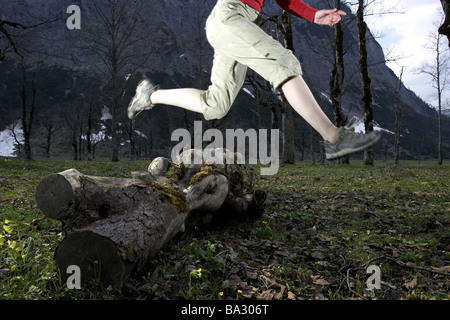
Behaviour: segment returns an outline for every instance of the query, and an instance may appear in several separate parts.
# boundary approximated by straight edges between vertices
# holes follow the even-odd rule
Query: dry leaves
[[[319,276],[311,276],[311,279],[314,285],[315,284],[321,286],[328,286],[331,284],[328,281]]]

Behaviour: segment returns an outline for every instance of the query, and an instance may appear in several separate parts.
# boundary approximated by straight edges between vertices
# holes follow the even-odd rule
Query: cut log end
[[[53,174],[43,179],[38,185],[35,192],[35,199],[40,210],[48,217],[52,219],[61,220],[66,210],[74,204],[74,194],[72,186],[68,180],[62,174]]]
[[[86,229],[85,231],[77,231],[70,234],[60,243],[55,253],[56,263],[64,279],[71,275],[67,273],[68,267],[74,265],[80,267],[81,284],[82,286],[94,280],[101,280],[101,283],[107,285],[120,283],[125,280],[129,272],[126,263],[122,260],[115,244],[109,239]]]

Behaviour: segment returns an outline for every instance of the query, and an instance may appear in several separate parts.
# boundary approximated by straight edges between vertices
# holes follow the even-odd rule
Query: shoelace
[[[344,125],[344,128],[347,130],[354,131],[355,128],[361,123],[362,123],[362,120],[357,118],[358,117],[354,116],[349,120],[348,119],[347,124]]]

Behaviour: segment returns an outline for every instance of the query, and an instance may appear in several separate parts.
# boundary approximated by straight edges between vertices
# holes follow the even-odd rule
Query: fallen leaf
[[[324,279],[319,276],[311,276],[311,278],[314,284],[323,286],[327,286],[331,284],[330,283]]]
[[[258,299],[263,300],[273,300],[274,296],[274,293],[273,295],[272,290],[265,290],[267,291],[263,291],[258,298]]]
[[[329,263],[327,261],[321,260],[322,261],[317,261],[316,264],[317,265],[325,268],[329,266]]]
[[[417,284],[417,277],[415,277],[410,281],[405,281],[404,286],[409,290],[411,290],[415,288]]]
[[[314,258],[321,260],[325,258],[325,254],[323,252],[316,250],[312,252],[311,255]]]
[[[450,273],[450,266],[444,266],[442,267],[432,267],[433,270],[440,272],[446,272]]]
[[[232,288],[230,289],[245,288],[247,285],[247,283],[242,281],[240,277],[235,274],[233,274],[227,280],[223,281],[221,288],[223,289]]]
[[[286,286],[277,283],[273,283],[267,288],[270,290],[274,291],[273,294],[273,299],[276,300],[281,300],[283,297],[286,290]]]
[[[247,270],[246,271],[246,277],[251,280],[257,280],[258,278],[258,273],[253,271]]]
[[[290,300],[296,300],[296,297],[294,293],[293,295],[293,293],[289,291],[288,294],[287,299]]]
[[[284,251],[278,250],[274,252],[274,256],[275,255],[286,257],[290,257],[291,255],[288,251]]]
[[[314,237],[314,238],[318,240],[318,241],[325,242],[331,242],[331,238],[321,233],[320,233],[318,234]]]

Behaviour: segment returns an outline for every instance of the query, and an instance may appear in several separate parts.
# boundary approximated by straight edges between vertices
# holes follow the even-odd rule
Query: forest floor
[[[255,221],[246,221],[208,229],[191,229],[178,235],[149,262],[144,271],[136,275],[121,287],[93,287],[71,290],[62,282],[53,258],[54,251],[61,240],[61,223],[45,218],[36,205],[34,194],[37,184],[47,175],[74,168],[87,175],[118,177],[129,177],[132,171],[146,171],[149,161],[123,161],[116,163],[97,161],[28,161],[0,159],[0,300],[23,299],[69,300],[74,299],[247,300],[441,300],[450,298],[450,165],[437,166],[433,163],[404,162],[395,167],[387,163],[378,162],[373,166],[363,166],[360,160],[353,160],[350,165],[317,165],[301,163],[281,166],[277,176],[258,176],[256,186],[268,193],[264,214]],[[379,289],[369,289],[379,283]]]

